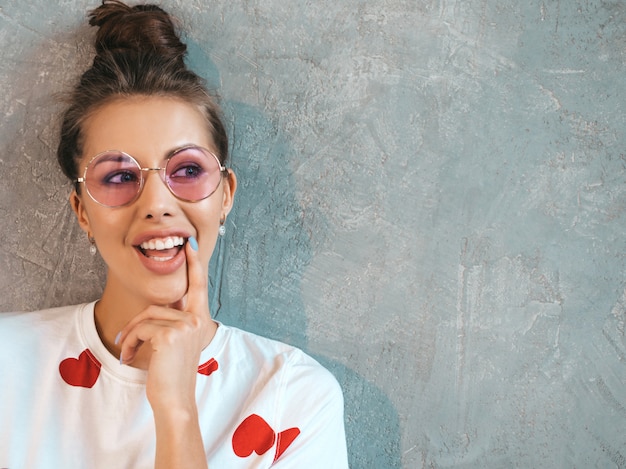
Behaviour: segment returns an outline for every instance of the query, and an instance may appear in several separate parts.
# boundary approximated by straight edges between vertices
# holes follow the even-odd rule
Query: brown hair
[[[203,80],[185,65],[186,46],[180,39],[170,15],[156,5],[139,5],[131,7],[117,0],[103,0],[102,5],[89,13],[89,24],[99,28],[95,40],[96,55],[91,66],[81,77],[79,82],[69,96],[69,105],[63,116],[57,157],[64,174],[74,182],[78,176],[78,162],[82,155],[82,126],[86,118],[99,107],[115,99],[137,95],[171,96],[198,106],[206,118],[220,161],[224,164],[228,156],[228,139],[215,98],[207,90]]]

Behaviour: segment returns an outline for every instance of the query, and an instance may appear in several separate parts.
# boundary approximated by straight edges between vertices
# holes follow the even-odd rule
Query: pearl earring
[[[224,224],[225,222],[225,217],[224,217],[220,220],[220,224],[218,232],[220,236],[224,236],[226,232],[226,229]]]
[[[88,234],[88,239],[91,244],[90,249],[90,254],[94,257],[97,252],[97,247],[95,243],[95,238],[89,235]]]

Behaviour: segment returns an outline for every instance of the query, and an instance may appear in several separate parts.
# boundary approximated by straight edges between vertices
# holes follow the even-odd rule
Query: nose
[[[136,202],[140,213],[140,216],[147,219],[153,219],[160,220],[162,217],[171,216],[176,212],[176,199],[164,182],[162,169],[143,169],[143,175],[144,181],[142,190]]]

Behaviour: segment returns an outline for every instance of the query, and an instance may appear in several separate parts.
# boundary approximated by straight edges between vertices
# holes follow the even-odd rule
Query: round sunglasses
[[[94,156],[85,168],[83,176],[77,179],[75,183],[83,183],[88,194],[96,202],[107,207],[120,207],[131,203],[139,197],[145,182],[144,172],[156,171],[174,196],[184,201],[195,202],[206,198],[213,194],[219,185],[222,173],[227,171],[215,154],[205,148],[197,146],[186,146],[172,151],[165,160],[164,166],[153,168],[142,168],[132,156],[124,152],[116,150],[105,151]]]

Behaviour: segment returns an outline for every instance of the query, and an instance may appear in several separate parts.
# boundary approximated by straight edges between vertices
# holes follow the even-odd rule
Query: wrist
[[[168,425],[183,425],[192,422],[197,422],[198,416],[197,407],[195,401],[187,400],[180,402],[165,402],[157,404],[151,402],[155,423],[157,424],[161,422]]]
[[[195,402],[193,406],[183,406],[154,409],[154,414],[156,434],[156,446],[155,469],[196,468],[207,468],[207,463]]]

